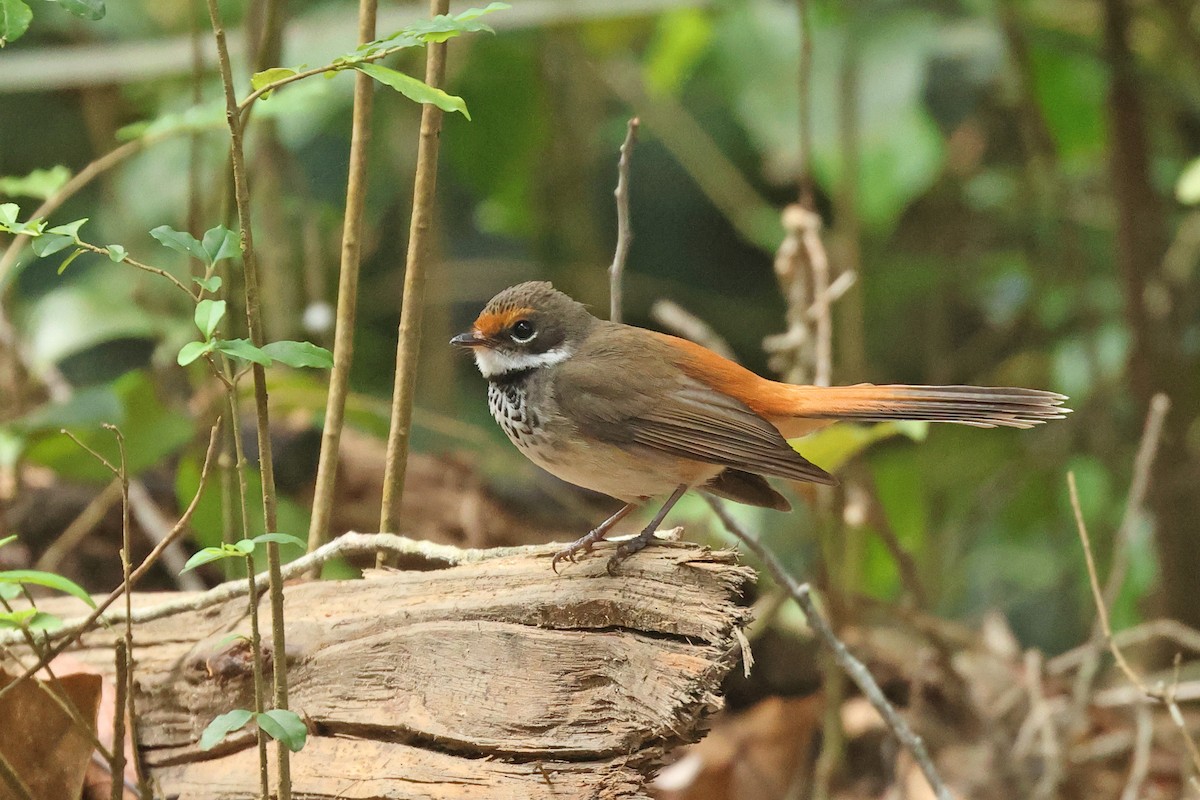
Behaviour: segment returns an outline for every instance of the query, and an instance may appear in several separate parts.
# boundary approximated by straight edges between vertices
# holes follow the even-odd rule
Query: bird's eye
[[[536,334],[534,324],[525,318],[514,323],[511,328],[511,338],[518,343],[526,343],[532,340]]]

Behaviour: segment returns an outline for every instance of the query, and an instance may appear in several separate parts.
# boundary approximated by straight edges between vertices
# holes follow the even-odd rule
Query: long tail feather
[[[803,424],[805,420],[858,420],[863,421],[918,420],[952,423],[985,428],[999,427],[1028,428],[1051,420],[1063,418],[1070,410],[1062,405],[1067,398],[1063,395],[1042,390],[1004,387],[878,385],[861,384],[847,387],[791,387],[791,404],[785,413],[776,405],[776,421],[786,435],[798,435],[819,426]],[[786,424],[793,419],[797,424]]]

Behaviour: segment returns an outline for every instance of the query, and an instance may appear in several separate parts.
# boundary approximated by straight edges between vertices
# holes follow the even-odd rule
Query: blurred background
[[[1200,173],[1200,11],[1188,0],[808,0],[811,186],[834,276],[853,272],[856,282],[833,306],[833,380],[1037,386],[1070,395],[1071,417],[1029,432],[917,426],[798,444],[818,464],[841,467],[843,488],[790,514],[738,510],[795,572],[827,587],[835,617],[848,624],[897,607],[973,631],[999,618],[1015,644],[1057,655],[1087,639],[1095,617],[1064,476],[1074,470],[1104,577],[1110,568],[1150,397],[1164,391],[1171,402],[1145,505],[1132,516],[1114,627],[1165,617],[1200,625],[1200,282]],[[630,173],[633,240],[625,279],[626,322],[660,328],[651,306],[668,298],[708,324],[748,367],[773,375],[762,340],[785,329],[786,306],[772,263],[785,234],[780,214],[802,188],[800,6],[783,0],[521,0],[486,19],[497,30],[450,43],[448,90],[466,100],[472,120],[449,114],[442,129],[436,249],[425,314],[406,532],[472,545],[573,538],[601,517],[605,504],[558,484],[523,461],[486,414],[485,385],[470,362],[445,344],[499,288],[545,278],[605,316],[616,222],[613,198],[618,148],[633,114],[643,122]],[[192,495],[219,392],[202,368],[180,369],[174,355],[194,334],[190,309],[163,280],[87,254],[58,274],[63,254],[40,260],[26,248],[0,272],[5,334],[0,362],[0,461],[5,533],[21,533],[22,557],[104,590],[116,581],[117,497],[98,502],[106,476],[56,430],[118,419],[130,443],[130,461],[160,513],[170,516]],[[51,217],[53,223],[88,217],[82,236],[185,276],[189,266],[146,233],[161,224],[198,233],[228,219],[227,140],[204,7],[188,0],[127,0],[96,22],[73,17],[57,3],[38,3],[29,33],[0,51],[0,176],[38,180],[0,182],[0,199],[30,212],[64,180],[114,150],[120,158]],[[331,347],[353,81],[341,75],[297,83],[256,106],[248,139],[268,338],[308,339]],[[420,107],[382,87],[375,103],[353,386],[334,532],[376,528]],[[271,370],[284,528],[303,536],[325,400],[325,374]],[[357,6],[347,0],[289,0],[279,65],[316,65],[354,48]],[[244,94],[265,3],[223,2]],[[811,692],[817,678],[766,662],[760,686],[731,690],[735,708],[769,695]],[[730,544],[699,499],[677,512],[692,538]],[[221,498],[210,492],[193,524],[198,545],[220,541]],[[783,647],[803,622],[776,602],[762,648]],[[43,560],[65,527],[88,507],[103,511],[73,546]],[[381,34],[427,14],[424,6],[387,4],[381,11]],[[424,53],[412,50],[392,66],[420,76]]]

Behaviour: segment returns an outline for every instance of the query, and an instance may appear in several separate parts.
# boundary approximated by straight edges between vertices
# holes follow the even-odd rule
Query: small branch
[[[1130,539],[1134,524],[1144,505],[1150,482],[1153,465],[1161,439],[1163,425],[1170,406],[1169,398],[1160,393],[1152,397],[1133,466],[1133,474],[1122,519],[1113,540],[1112,550],[1113,556],[1112,568],[1098,602],[1107,610],[1114,601],[1123,583],[1128,564]],[[1088,642],[1090,650],[1080,667],[1073,689],[1071,719],[1077,723],[1082,719],[1098,673],[1101,649],[1106,637],[1111,643],[1111,631],[1106,632],[1098,614]]]
[[[1071,504],[1084,553],[1093,599],[1097,608],[1098,619],[1110,650],[1118,666],[1125,676],[1146,698],[1164,702],[1173,721],[1179,729],[1195,771],[1200,774],[1200,750],[1189,732],[1172,690],[1150,689],[1128,663],[1119,647],[1114,643],[1112,631],[1092,552],[1091,544],[1080,506],[1077,487],[1073,472],[1068,472],[1067,479]]]
[[[617,239],[613,260],[609,270],[610,276],[610,320],[618,323],[622,321],[623,299],[622,281],[625,264],[632,239],[629,202],[629,179],[631,155],[636,142],[640,121],[636,116],[628,120],[626,137],[620,148],[620,155],[618,163],[618,181],[614,194],[617,212]]]
[[[261,313],[258,267],[254,246],[248,177],[244,155],[243,122],[237,100],[226,36],[217,0],[206,0],[215,39],[226,108],[226,118],[231,138],[230,157],[241,238],[246,314],[249,337],[254,346],[261,348],[265,342]],[[272,533],[277,530],[276,497],[265,368],[256,362],[252,367],[256,414],[256,423],[265,530]],[[270,585],[269,593],[271,606],[274,678],[274,706],[282,710],[288,707],[286,652],[280,555],[278,543],[267,542],[267,556]],[[280,742],[277,747],[278,787],[279,800],[291,800],[289,749]]]
[[[92,499],[79,515],[64,529],[62,533],[47,549],[34,565],[36,569],[49,572],[55,572],[62,559],[74,551],[91,532],[104,518],[112,507],[121,496],[121,481],[114,480]]]
[[[69,199],[105,172],[139,152],[159,138],[144,137],[126,143],[92,161],[69,180],[56,192],[31,213],[30,218],[47,217]],[[8,273],[14,265],[22,250],[32,237],[20,234],[11,241],[0,258],[0,287],[12,285],[6,279]]]
[[[436,188],[438,153],[443,111],[432,104],[423,104],[422,111],[409,238],[396,358],[396,366],[386,459],[380,525],[381,532],[392,532],[398,529],[407,466],[425,290]],[[425,81],[430,87],[441,88],[445,83],[446,42],[428,44]],[[430,0],[430,15],[434,16],[448,12],[449,0]]]
[[[371,137],[371,121],[374,91],[374,79],[358,71],[355,80],[346,205],[343,225],[332,367],[331,371],[308,537],[308,551],[313,551],[328,539],[339,458],[339,450],[352,362],[361,254],[361,238],[362,220],[368,181],[368,147]],[[359,0],[359,43],[372,42],[376,35],[377,0]]]
[[[358,557],[382,552],[392,557],[418,560],[426,564],[453,566],[501,558],[539,554],[549,558],[561,547],[554,545],[530,545],[477,549],[466,549],[385,533],[364,533],[348,532],[312,552],[283,566],[282,577],[286,581],[301,577],[335,559]],[[248,591],[248,580],[236,580],[221,584],[203,593],[134,610],[133,623],[139,624],[163,618],[180,612],[204,609],[245,595]],[[100,615],[94,614],[79,622],[68,621],[53,633],[53,637],[66,637],[66,645],[60,643],[55,649],[60,652],[76,640],[84,630],[90,629]],[[118,611],[103,616],[103,624],[116,624],[124,621],[124,612]],[[268,585],[269,573],[263,572],[254,577],[255,588],[260,591]],[[0,632],[0,646],[18,640],[12,633]]]
[[[91,629],[109,607],[144,576],[157,562],[163,551],[185,531],[198,506],[204,490],[217,445],[221,422],[219,418],[213,426],[196,494],[170,533],[146,557],[130,575],[128,585],[124,582],[112,592],[81,622],[71,626],[66,626],[54,632],[54,638],[59,639],[57,644],[47,649],[37,662],[8,685],[0,688],[0,697],[4,696],[12,687],[34,675],[75,642],[85,632]],[[8,642],[10,635],[0,635],[0,647]]]
[[[794,600],[801,606],[810,626],[823,640],[844,672],[859,688],[882,717],[895,737],[909,750],[939,800],[951,800],[952,796],[942,780],[922,740],[899,714],[884,695],[878,684],[862,662],[853,656],[839,638],[815,604],[808,584],[798,584],[769,550],[742,528],[726,509],[722,501],[705,493],[705,499],[729,531],[742,542],[762,561],[780,586],[786,587]]]
[[[4,756],[0,751],[0,780],[15,796],[19,800],[34,800],[31,791]]]
[[[113,736],[112,756],[109,763],[111,772],[111,800],[122,800],[124,793],[125,752],[124,743],[126,732],[126,706],[131,697],[131,677],[130,673],[131,655],[128,643],[125,639],[117,639],[115,651],[115,682],[116,692],[112,722]]]
[[[1151,748],[1153,740],[1153,722],[1149,703],[1144,699],[1135,706],[1135,740],[1129,774],[1120,800],[1138,800],[1142,795],[1142,788],[1149,772]]]
[[[696,342],[730,360],[737,361],[736,355],[730,345],[710,326],[704,321],[673,301],[661,298],[653,304],[650,310],[651,317],[665,328],[684,338]]]
[[[246,556],[246,584],[248,597],[248,610],[251,633],[250,645],[252,665],[255,712],[260,715],[265,709],[265,699],[267,694],[264,676],[262,642],[258,614],[259,600],[257,582],[253,579],[254,567],[253,554]],[[270,800],[269,767],[267,737],[261,726],[257,726],[256,739],[259,761],[261,800]],[[282,654],[276,653],[274,659],[283,658]]]
[[[796,0],[799,25],[799,51],[798,98],[799,104],[798,133],[800,156],[799,185],[798,201],[803,207],[811,211],[815,209],[812,172],[813,138],[812,132],[811,83],[813,44],[812,40],[811,21],[809,17],[808,0]]]

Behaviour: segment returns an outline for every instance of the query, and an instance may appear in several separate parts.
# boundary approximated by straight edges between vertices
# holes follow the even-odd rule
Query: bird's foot
[[[615,575],[617,567],[626,559],[644,548],[656,539],[656,528],[652,526],[645,529],[635,537],[621,542],[618,546],[614,555],[610,557],[606,567],[607,572],[611,575]]]
[[[588,553],[592,551],[596,542],[603,540],[607,530],[598,527],[556,553],[552,559],[552,569],[557,574],[557,566],[560,561],[564,560],[574,563],[578,553]]]

